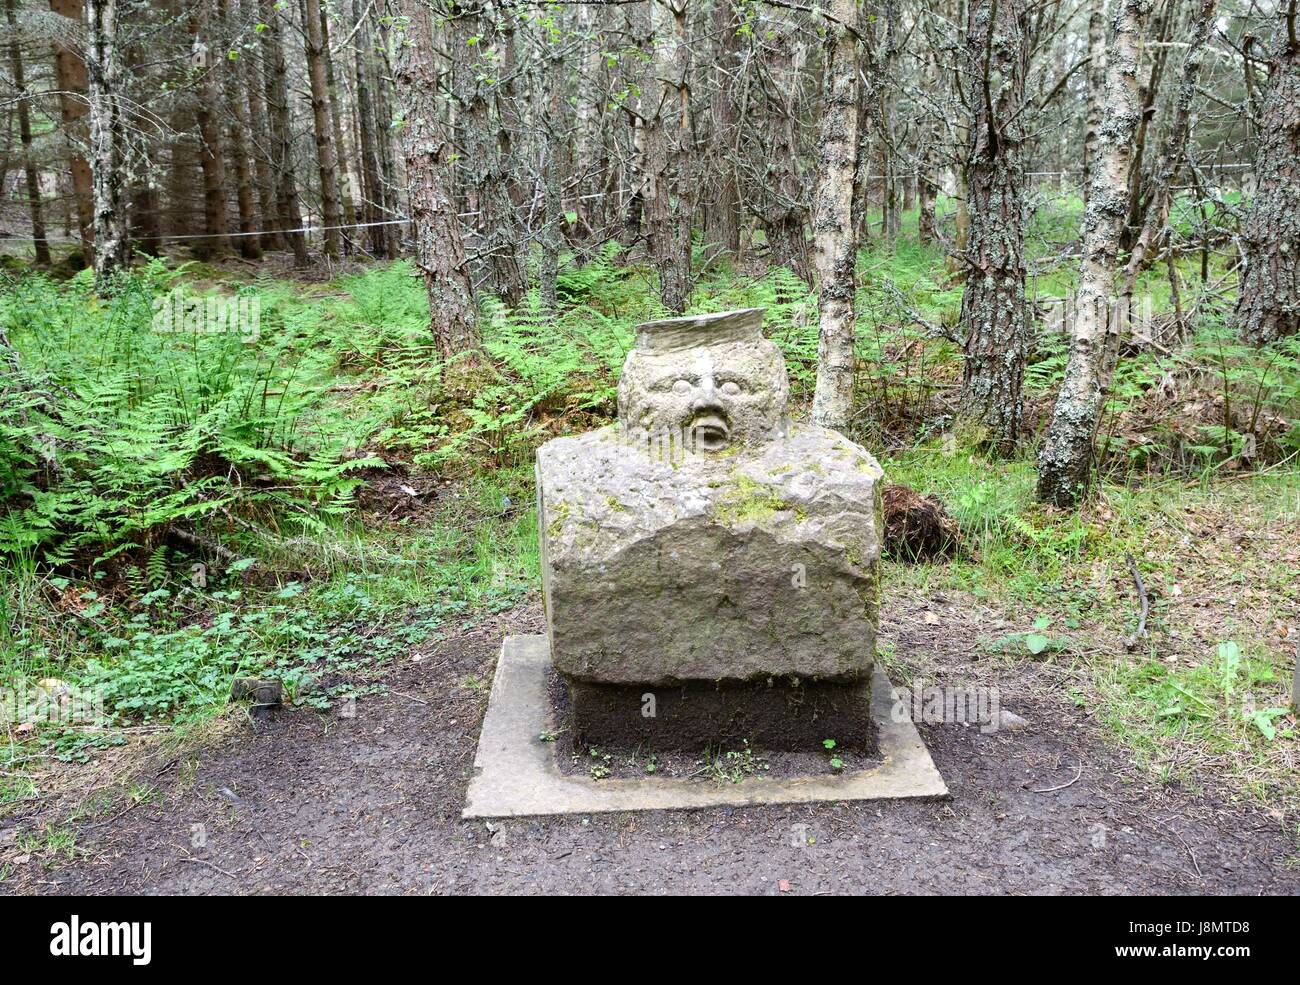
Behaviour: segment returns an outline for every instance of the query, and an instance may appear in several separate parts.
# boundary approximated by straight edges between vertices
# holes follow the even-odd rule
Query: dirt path
[[[922,729],[954,796],[946,803],[834,804],[507,821],[495,831],[459,818],[487,694],[465,680],[490,680],[501,633],[538,631],[538,612],[530,608],[497,617],[393,670],[387,695],[359,699],[354,719],[299,710],[241,726],[217,747],[154,771],[161,796],[80,830],[78,860],[50,871],[31,861],[0,884],[0,892],[83,893],[798,893],[1300,893],[1300,871],[1285,865],[1296,852],[1280,821],[1253,809],[1154,786],[1098,740],[1087,717],[1065,698],[1066,683],[1049,664],[997,670],[1003,705],[1030,721],[1028,729],[983,735],[977,727],[939,726]],[[894,621],[884,627],[901,660],[931,667],[931,679],[972,675],[969,627],[927,624],[906,607],[893,606]],[[206,833],[205,848],[191,844],[198,831]]]

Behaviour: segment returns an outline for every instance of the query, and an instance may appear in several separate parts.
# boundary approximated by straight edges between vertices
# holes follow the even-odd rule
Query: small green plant
[[[28,854],[40,856],[43,864],[46,868],[52,868],[64,861],[70,860],[76,856],[76,832],[70,827],[46,824],[39,832],[26,832],[18,836],[17,843],[20,850]]]
[[[770,764],[764,759],[756,754],[747,740],[742,740],[742,745],[740,749],[717,752],[711,750],[706,752],[704,763],[692,776],[702,773],[709,775],[716,783],[739,783],[746,778],[770,769]]]
[[[1040,615],[1034,622],[1034,632],[1024,634],[1024,644],[1027,651],[1034,656],[1040,655],[1052,645],[1052,639],[1042,633],[1052,624],[1049,617]]]
[[[597,760],[589,766],[589,773],[593,779],[599,780],[608,777],[612,771],[609,765],[612,758],[611,754],[603,753],[598,747],[590,747],[589,752],[590,757]]]
[[[827,738],[822,741],[823,748],[828,755],[828,761],[830,766],[833,771],[838,772],[842,771],[845,765],[841,756],[835,752],[837,745],[836,740]]]

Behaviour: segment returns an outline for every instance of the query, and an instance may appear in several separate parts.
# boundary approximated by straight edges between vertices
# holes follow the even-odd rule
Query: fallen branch
[[[237,880],[239,878],[236,874],[205,860],[191,856],[181,856],[179,860],[185,862],[206,866],[223,875],[233,880]]]
[[[1125,645],[1126,649],[1130,651],[1135,649],[1139,640],[1145,636],[1146,630],[1146,623],[1149,612],[1149,599],[1146,587],[1134,559],[1130,553],[1125,556],[1140,599],[1140,613],[1138,625],[1133,635],[1126,640]]]
[[[238,560],[238,556],[222,545],[218,543],[179,526],[172,526],[169,532],[173,535],[220,558],[229,563]]]
[[[1080,759],[1076,775],[1070,780],[1063,784],[1043,789],[1030,789],[1029,792],[1039,794],[1054,792],[1064,789],[1071,786],[1079,780],[1082,774],[1082,759]]]

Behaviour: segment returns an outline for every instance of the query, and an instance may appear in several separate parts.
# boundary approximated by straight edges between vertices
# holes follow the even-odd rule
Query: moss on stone
[[[715,507],[714,516],[720,522],[733,526],[742,522],[759,522],[770,518],[777,513],[790,509],[789,504],[782,498],[774,487],[761,484],[744,475],[738,475]]]
[[[548,535],[552,538],[558,537],[563,528],[565,520],[570,516],[571,508],[567,502],[560,501],[550,506],[549,511],[552,517],[546,528]]]

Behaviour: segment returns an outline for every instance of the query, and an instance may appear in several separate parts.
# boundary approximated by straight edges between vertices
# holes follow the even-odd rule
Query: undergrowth
[[[486,297],[481,309],[482,353],[443,363],[430,342],[422,283],[407,262],[377,265],[324,286],[303,286],[152,260],[97,297],[86,274],[61,283],[36,275],[0,280],[0,541],[0,669],[6,678],[90,689],[102,696],[106,730],[40,727],[32,738],[59,756],[80,756],[126,724],[197,721],[223,711],[234,676],[275,675],[301,705],[323,706],[389,661],[485,611],[515,605],[536,586],[539,574],[530,466],[536,446],[556,435],[602,426],[616,414],[617,378],[639,322],[663,315],[643,270],[610,247],[582,265],[567,262],[558,278],[559,311],[551,313],[533,292],[514,310]],[[942,333],[957,322],[962,290],[947,271],[943,248],[904,239],[895,250],[873,241],[860,255],[857,399],[851,434],[882,456],[889,478],[938,494],[960,523],[965,548],[950,566],[890,567],[890,577],[920,590],[938,582],[1013,603],[1049,621],[1047,655],[1073,653],[1070,638],[1127,578],[1125,556],[1146,557],[1153,533],[1178,530],[1172,495],[1204,494],[1227,477],[1277,467],[1300,449],[1300,353],[1294,340],[1260,351],[1232,339],[1227,298],[1197,294],[1195,257],[1186,261],[1184,307],[1195,313],[1184,344],[1125,352],[1108,399],[1100,440],[1100,496],[1094,508],[1068,514],[1035,505],[1031,459],[992,460],[951,430],[962,354]],[[1175,728],[1262,743],[1287,740],[1281,716],[1241,717],[1222,699],[1226,670],[1139,663],[1098,663],[1094,676],[1142,747]],[[785,352],[796,414],[805,414],[816,382],[817,300],[806,284],[780,267],[749,278],[716,264],[703,270],[691,301],[692,312],[765,307],[765,331]],[[258,332],[157,332],[157,304],[177,293],[258,299]],[[1028,239],[1039,301],[1070,290],[1072,264],[1049,262],[1068,249],[1079,206],[1067,196],[1036,217]],[[1065,365],[1065,346],[1040,309],[1026,381],[1030,420],[1041,422]],[[1278,654],[1224,628],[1222,641],[1239,646],[1230,692],[1262,693],[1279,680]],[[366,485],[382,477],[423,488],[407,521],[376,520],[357,505]],[[1162,274],[1140,282],[1161,317],[1170,317],[1170,296]],[[18,783],[0,790],[0,800],[27,795]]]

